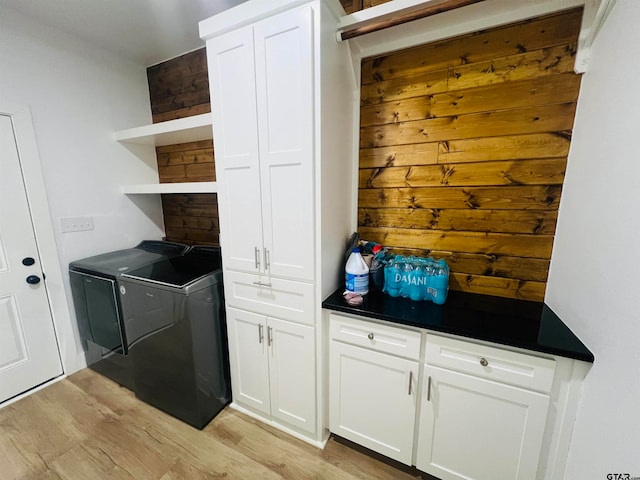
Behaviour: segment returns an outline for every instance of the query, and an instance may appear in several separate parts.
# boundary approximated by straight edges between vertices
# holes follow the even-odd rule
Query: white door
[[[278,319],[268,318],[267,341],[270,347],[269,360],[271,409],[273,417],[308,432],[314,433],[316,429],[316,395],[315,342],[314,327],[302,325]]]
[[[357,347],[332,341],[330,347],[331,382],[330,389],[330,431],[403,463],[410,465],[412,460],[415,417],[418,392],[417,386],[419,362],[412,361]]]
[[[227,319],[229,343],[230,367],[233,397],[233,401],[268,415],[270,411],[268,358],[267,353],[268,346],[266,316],[227,307]]]
[[[39,258],[28,204],[22,176],[18,150],[16,144],[11,117],[0,114],[0,403],[58,376],[63,373]]]
[[[270,18],[255,25],[254,30],[258,123],[264,240],[267,272],[273,275],[312,281],[314,277],[314,256],[309,253],[314,251],[313,108],[314,95],[313,84],[313,48],[312,7],[303,7]]]
[[[215,157],[219,207],[223,262],[225,267],[257,273],[264,269],[264,252],[262,238],[262,222],[255,82],[253,35],[251,26],[207,41],[207,52],[215,143]]]
[[[536,476],[549,401],[546,395],[448,370],[426,365],[424,376],[424,401],[421,407],[416,463],[417,468],[444,480],[494,480],[498,479],[533,480]]]

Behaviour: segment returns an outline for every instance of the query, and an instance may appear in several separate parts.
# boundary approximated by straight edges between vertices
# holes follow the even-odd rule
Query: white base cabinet
[[[560,438],[566,438],[572,424],[565,412],[573,412],[575,405],[569,405],[566,385],[572,383],[573,360],[527,353],[454,337],[433,334],[425,330],[393,325],[385,322],[329,313],[330,346],[330,428],[331,432],[444,480],[533,480],[558,477],[550,463],[558,460],[543,448],[544,444],[559,446]]]
[[[377,324],[370,323],[332,314],[330,322],[330,430],[334,433],[403,463],[410,464],[413,452],[414,430],[419,392],[418,383],[419,378],[420,332],[404,330]]]
[[[404,463],[410,463],[413,449],[413,436],[416,411],[418,362],[400,358],[362,348],[336,342],[331,345],[331,431],[343,437]]]
[[[234,402],[283,422],[298,429],[313,433],[316,425],[315,352],[315,328],[229,307],[227,307],[227,321],[232,369],[231,370]]]
[[[478,480],[511,479],[516,480],[535,479],[542,442],[549,400],[546,395],[436,367],[425,366],[424,375],[424,391],[420,417],[416,461],[417,468],[445,480],[473,479]]]

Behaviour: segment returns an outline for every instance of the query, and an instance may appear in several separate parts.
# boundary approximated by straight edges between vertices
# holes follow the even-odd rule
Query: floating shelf
[[[122,186],[121,189],[123,194],[164,194],[197,193],[217,193],[217,186],[216,182],[186,182],[184,183],[172,183],[150,184],[130,185]]]
[[[114,139],[120,142],[161,146],[192,142],[211,139],[213,138],[212,127],[212,120],[210,112],[194,116],[122,130],[114,133]]]

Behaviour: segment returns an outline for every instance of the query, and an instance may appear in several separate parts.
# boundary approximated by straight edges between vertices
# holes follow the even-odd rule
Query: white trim
[[[576,57],[575,69],[579,74],[585,71],[590,47],[600,25],[604,20],[613,0],[532,0],[526,1],[500,0],[486,0],[480,2],[357,37],[346,41],[357,46],[360,58],[366,58],[471,33],[553,13],[581,6],[585,7]],[[342,18],[337,32],[361,25],[392,16],[394,11],[415,7],[429,2],[414,0],[396,0],[368,9],[367,15],[355,13]]]
[[[11,398],[0,404],[0,410],[22,399],[27,397],[32,394],[44,389],[49,386],[54,384],[68,377],[65,373],[59,376],[33,388],[16,396]]]
[[[315,4],[316,0],[269,0],[268,2],[263,0],[250,0],[199,22],[199,34],[201,39],[207,40],[277,14],[286,11],[303,4]],[[335,15],[340,16],[345,14],[344,10],[338,0],[322,0],[322,4],[330,9]]]
[[[45,285],[48,296],[49,307],[53,318],[54,328],[63,369],[64,373],[69,373],[77,363],[77,355],[76,338],[65,291],[63,279],[46,192],[35,133],[30,108],[22,105],[17,105],[4,101],[0,101],[0,113],[11,116],[14,126],[17,146],[38,249],[43,272],[46,276]]]
[[[263,416],[255,413],[236,403],[232,402],[229,407],[263,423],[273,427],[309,444],[321,449],[325,447],[329,437],[326,431],[322,440],[315,440],[281,424]]]

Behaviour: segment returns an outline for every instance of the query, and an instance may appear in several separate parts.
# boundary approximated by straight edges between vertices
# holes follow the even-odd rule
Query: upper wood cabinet
[[[214,122],[217,127],[215,139],[218,188],[220,193],[220,221],[224,243],[223,256],[226,267],[261,274],[308,280],[314,279],[314,261],[308,249],[314,242],[313,133],[313,84],[312,11],[310,7],[301,7],[216,38],[207,44]]]

